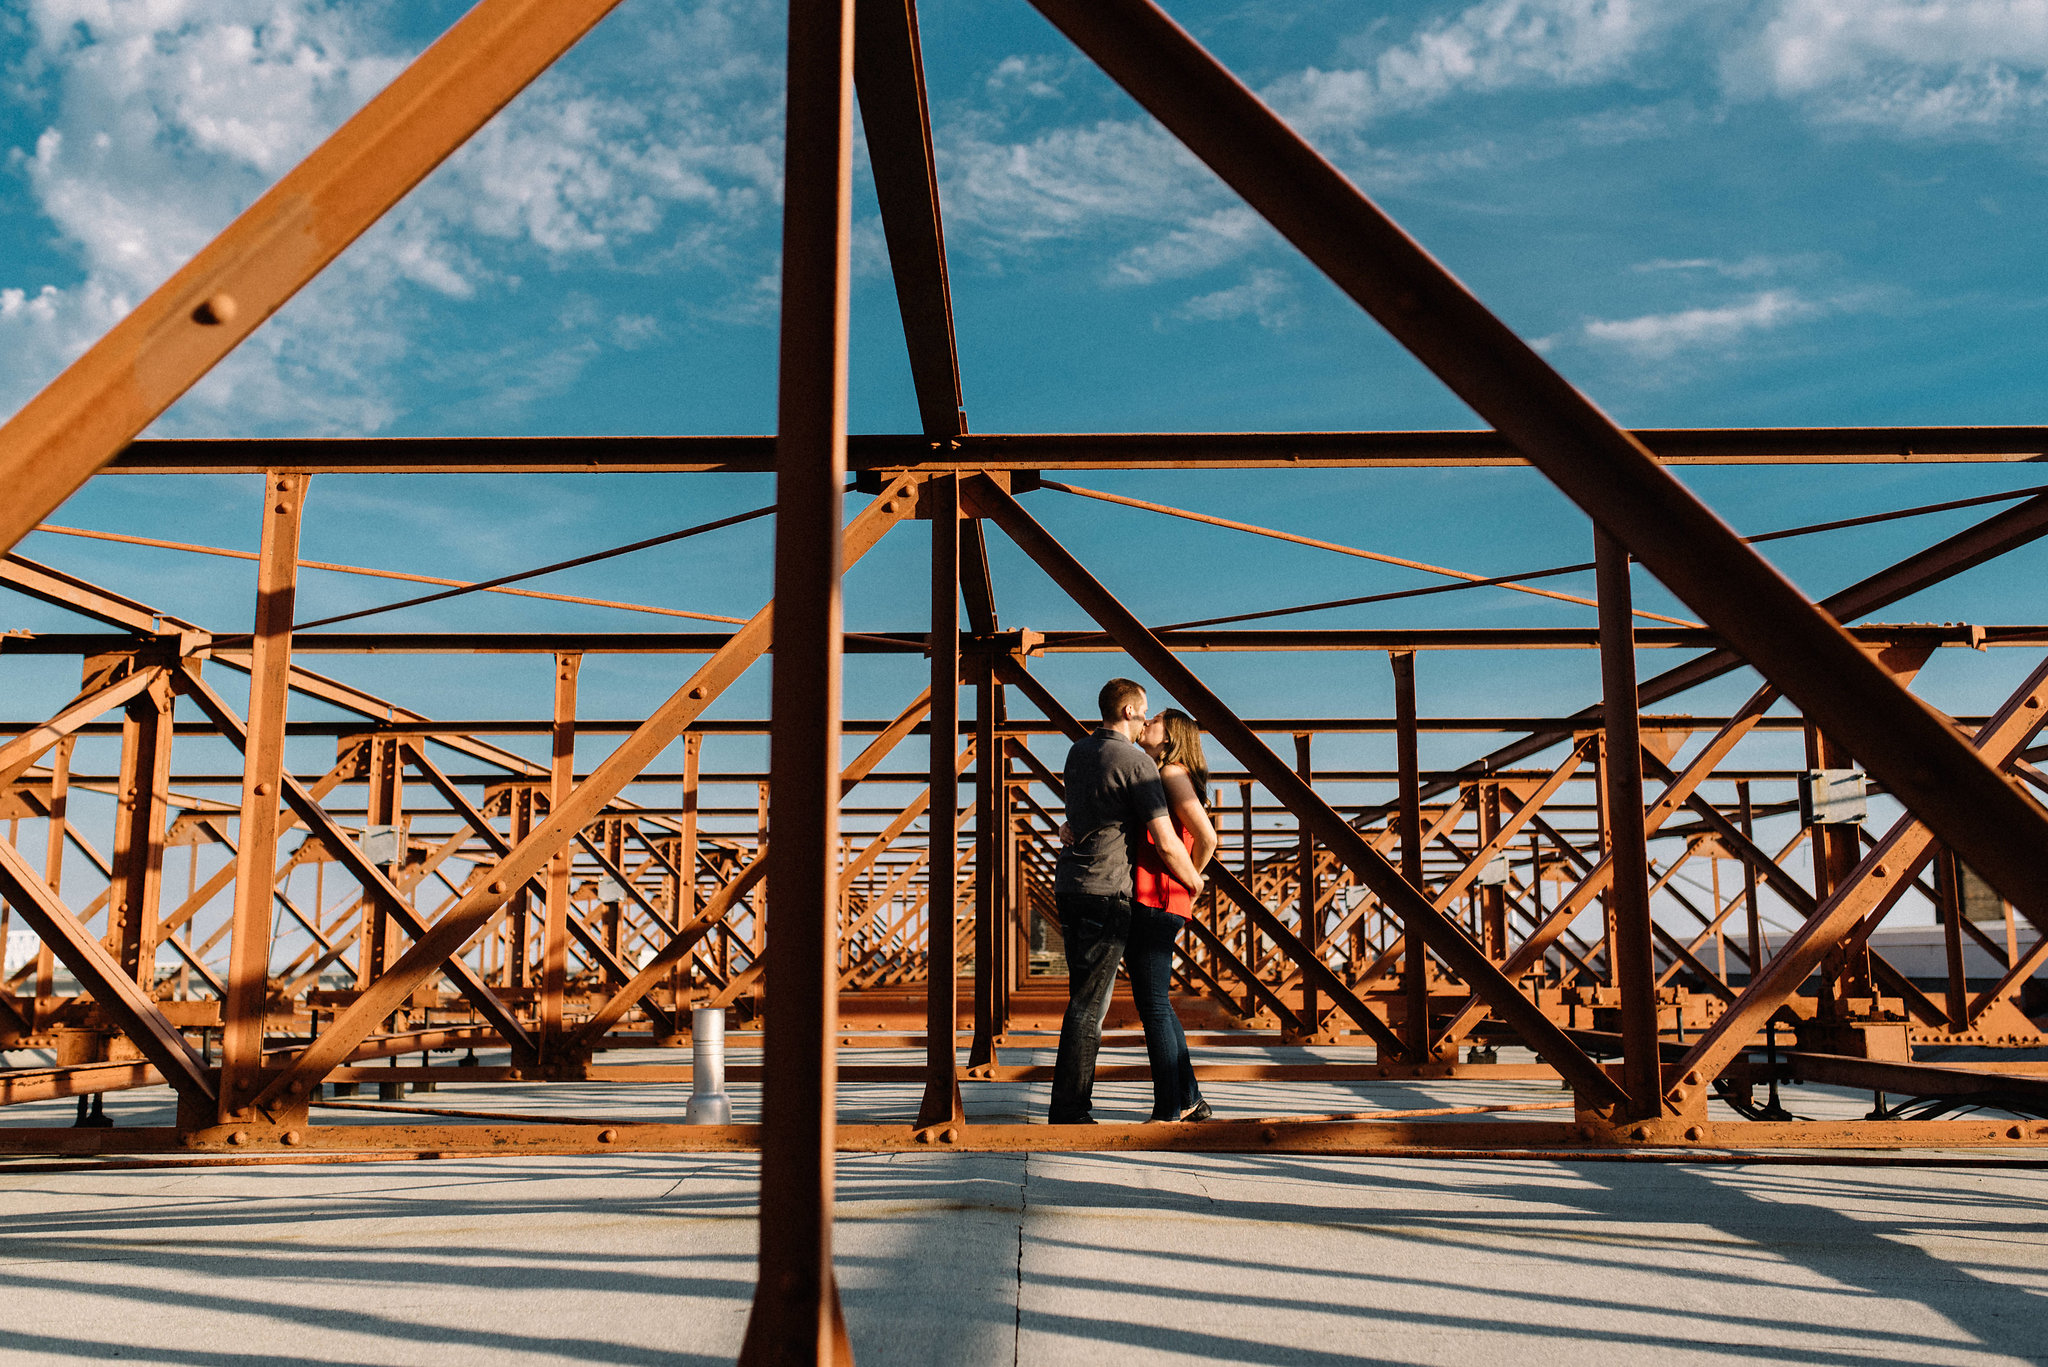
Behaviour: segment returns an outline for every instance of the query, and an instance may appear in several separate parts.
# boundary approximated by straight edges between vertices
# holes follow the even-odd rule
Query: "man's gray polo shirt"
[[[1147,830],[1152,820],[1169,812],[1162,783],[1154,760],[1116,731],[1103,727],[1071,747],[1064,769],[1066,816],[1074,838],[1058,855],[1055,892],[1103,895],[1133,893],[1133,862],[1148,841]]]

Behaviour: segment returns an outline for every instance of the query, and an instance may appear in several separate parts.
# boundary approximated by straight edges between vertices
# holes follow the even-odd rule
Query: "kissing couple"
[[[1187,714],[1171,709],[1149,718],[1146,690],[1132,679],[1114,678],[1099,693],[1100,726],[1072,747],[1065,762],[1066,838],[1057,860],[1054,891],[1069,971],[1069,1002],[1062,1022],[1048,1117],[1052,1124],[1092,1124],[1092,1090],[1102,1031],[1119,965],[1126,966],[1146,1042],[1154,1094],[1152,1121],[1201,1121],[1212,1114],[1198,1087],[1184,1032],[1170,1001],[1171,969],[1177,939],[1205,885],[1203,870],[1219,843],[1206,809],[1208,776],[1198,728]]]

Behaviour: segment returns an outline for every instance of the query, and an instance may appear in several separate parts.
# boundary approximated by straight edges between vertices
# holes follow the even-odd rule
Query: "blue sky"
[[[2048,218],[2048,0],[1512,0],[1403,4],[1177,0],[1168,8],[1612,415],[1644,427],[2041,422],[2048,355],[2041,224]],[[772,422],[781,81],[781,16],[768,0],[631,0],[157,425],[160,435],[765,432]],[[1474,418],[1018,0],[932,0],[922,14],[970,423],[978,431],[1470,428]],[[9,412],[382,84],[461,9],[445,0],[0,0],[0,412]],[[767,502],[764,478],[316,480],[304,545],[308,556],[460,577],[501,573]],[[1103,476],[1100,486],[1489,574],[1586,558],[1586,521],[1538,478],[1520,470]],[[1144,615],[1157,622],[1419,585],[1422,577],[1042,493],[1031,506]],[[1756,531],[2035,483],[2028,466],[1686,471],[1684,477],[1741,530]],[[546,582],[556,589],[746,616],[768,592],[766,523]],[[87,487],[55,521],[232,546],[253,546],[258,512],[250,481],[104,479]],[[22,549],[225,630],[247,620],[248,566],[34,535]],[[864,181],[856,208],[854,430],[909,431],[916,421],[872,195]],[[1591,655],[1428,656],[1421,672],[1428,711],[1576,709],[1598,692]],[[1389,706],[1383,659],[1216,657],[1199,665],[1246,713],[1340,714]],[[429,712],[535,714],[546,706],[545,664],[508,660],[480,684],[471,663],[326,661]],[[1772,557],[1818,596],[1983,514],[1963,513],[1771,547]],[[2043,555],[2027,551],[1888,613],[1910,620],[2038,621]],[[1589,610],[1486,591],[1292,620],[1302,625],[1589,623]],[[889,540],[850,584],[850,624],[907,629],[922,614],[922,529]],[[473,597],[386,619],[392,626],[636,627],[665,621]],[[675,683],[666,663],[594,659],[583,674],[587,715],[642,714]],[[2030,663],[2010,652],[1935,662],[1928,696],[1959,712],[1987,707]],[[1016,553],[993,548],[1009,625],[1082,625]],[[916,664],[855,664],[849,709],[881,716],[915,688]],[[315,574],[302,591],[307,616],[403,597],[377,585]],[[1047,675],[1085,702],[1103,659],[1048,661]],[[56,626],[57,615],[10,607],[12,626]],[[729,706],[755,712],[766,682],[752,679]],[[1647,581],[1643,604],[1675,610]]]

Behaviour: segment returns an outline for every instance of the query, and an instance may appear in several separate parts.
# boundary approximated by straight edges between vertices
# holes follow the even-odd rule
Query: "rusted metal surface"
[[[793,0],[790,6],[775,528],[775,586],[778,645],[772,675],[769,888],[773,916],[770,990],[776,1001],[765,1040],[758,1282],[739,1361],[752,1367],[853,1361],[840,1303],[832,1254],[836,1073],[842,600],[841,508],[845,484],[854,0]]]
[[[1067,434],[855,435],[849,438],[849,466],[857,470],[938,472],[1224,468],[1509,467],[1528,463],[1505,437],[1492,431],[1435,432]],[[317,473],[410,473],[773,472],[772,436],[691,436],[254,439],[144,439],[129,444],[108,468],[109,473],[249,472],[277,469]],[[1634,436],[1664,463],[1676,465],[1887,464],[2041,460],[2048,452],[2048,428],[2036,426],[1785,429],[1635,429]]]

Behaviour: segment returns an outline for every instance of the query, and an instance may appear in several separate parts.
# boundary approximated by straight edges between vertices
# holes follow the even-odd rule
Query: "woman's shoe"
[[[1197,1102],[1195,1106],[1179,1118],[1184,1123],[1198,1123],[1213,1119],[1213,1111],[1209,1104],[1204,1100]]]

